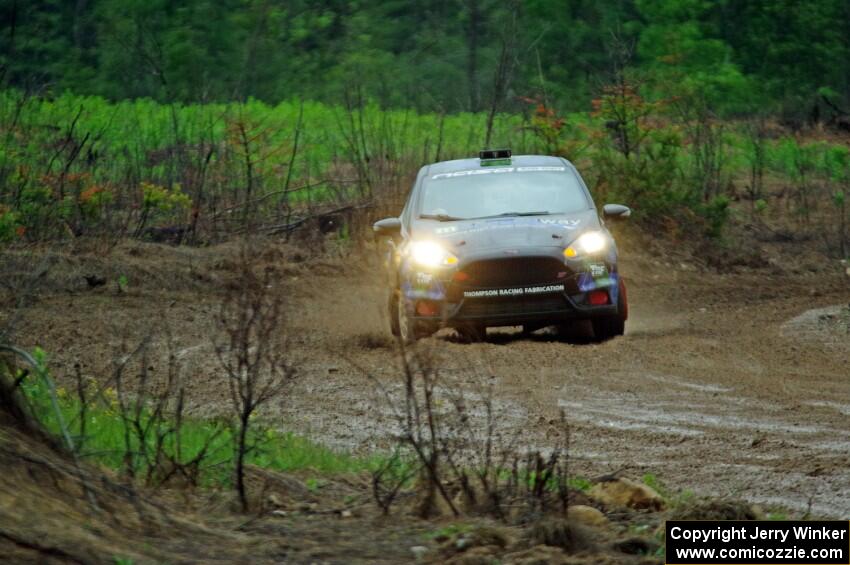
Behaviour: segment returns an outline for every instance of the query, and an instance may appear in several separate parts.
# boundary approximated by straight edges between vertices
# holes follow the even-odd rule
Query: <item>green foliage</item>
[[[175,185],[170,189],[143,181],[141,185],[142,198],[140,228],[150,221],[167,220],[181,222],[185,220],[186,212],[192,203],[189,196],[181,192],[179,185]]]
[[[636,0],[637,7],[649,24],[641,31],[638,49],[646,67],[656,72],[655,80],[659,82],[664,96],[698,97],[710,106],[725,114],[751,110],[759,102],[754,98],[751,81],[733,61],[733,50],[722,38],[714,37],[706,23],[712,4],[696,0]]]
[[[314,478],[309,478],[305,481],[305,485],[310,492],[317,492],[326,485],[326,482],[320,479],[313,477]]]
[[[142,449],[131,423],[123,417],[119,397],[114,389],[103,390],[91,399],[83,413],[77,392],[58,387],[57,392],[62,416],[79,446],[83,445],[82,456],[116,470],[125,470],[127,462],[126,441],[130,441],[131,453],[152,452],[156,447],[157,438],[154,432],[146,437],[147,449]],[[368,470],[378,464],[378,459],[361,459],[323,447],[299,436],[282,433],[257,423],[250,430],[257,447],[247,458],[248,463],[276,470],[287,471],[307,469],[330,474]],[[199,483],[211,486],[227,485],[231,480],[231,464],[234,454],[234,429],[221,420],[186,419],[181,422],[178,435],[166,435],[163,448],[171,461],[190,461],[205,449],[208,455],[200,470]],[[36,416],[50,432],[58,434],[61,430],[57,415],[52,409],[47,380],[27,378],[22,382],[22,389]],[[174,421],[157,422],[152,411],[144,409],[140,422],[142,427],[155,426],[176,430]],[[134,474],[145,475],[152,462],[140,457],[134,460]],[[47,354],[37,347],[32,354],[40,366],[46,366]],[[319,488],[321,481],[314,478],[314,487]]]
[[[724,195],[720,195],[713,198],[708,202],[697,207],[697,212],[706,220],[706,234],[712,237],[720,237],[723,227],[728,220],[730,211],[729,210],[730,201],[728,197]]]
[[[189,197],[181,192],[179,186],[175,186],[170,190],[166,188],[147,183],[142,183],[142,202],[143,210],[157,212],[166,213],[175,210],[183,210],[188,209],[190,202]]]
[[[647,473],[642,476],[642,482],[660,494],[666,489],[663,486],[657,476],[651,473]]]
[[[662,102],[648,102],[638,91],[634,84],[625,80],[619,84],[606,87],[601,97],[594,101],[594,116],[604,122],[591,138],[595,154],[596,192],[603,201],[619,201],[629,203],[643,219],[657,219],[675,214],[678,207],[687,204],[690,194],[677,183],[680,173],[678,160],[683,141],[675,129],[654,123],[650,118],[664,107]]]
[[[143,99],[112,104],[101,98],[64,94],[56,98],[25,98],[19,91],[0,91],[0,131],[14,120],[15,135],[0,139],[0,179],[5,187],[0,196],[7,239],[21,226],[23,238],[34,240],[90,233],[113,226],[141,236],[146,228],[186,223],[192,211],[203,216],[234,210],[269,191],[260,201],[258,212],[279,215],[282,207],[368,196],[377,183],[405,186],[419,165],[435,160],[471,156],[484,142],[486,114],[437,115],[382,109],[373,103],[351,109],[314,102],[285,102],[272,106],[253,100],[243,103],[189,105],[174,107]],[[521,115],[496,115],[492,143],[534,153],[537,141],[524,134]],[[297,150],[293,159],[295,128],[300,129]],[[250,196],[246,162],[251,164]]]
[[[844,146],[838,145],[826,145],[822,147],[823,155],[823,168],[825,172],[833,182],[842,183],[850,181],[850,149]]]
[[[0,242],[35,240],[99,233],[144,235],[148,227],[185,226],[197,213],[203,221],[213,217],[227,227],[250,202],[261,217],[281,218],[281,210],[318,203],[347,203],[360,198],[374,200],[387,213],[394,213],[418,166],[433,161],[473,155],[483,142],[487,114],[464,113],[445,115],[383,109],[372,102],[350,108],[313,102],[290,101],[271,106],[253,99],[244,103],[165,105],[144,99],[111,103],[101,98],[64,94],[56,98],[25,98],[18,91],[0,91],[0,123],[16,132],[0,143],[0,173],[6,189],[0,193]],[[516,153],[545,153],[565,156],[577,163],[599,203],[619,200],[635,209],[637,219],[654,223],[703,226],[708,234],[718,235],[727,213],[730,184],[747,183],[757,159],[766,178],[788,182],[795,197],[789,208],[805,215],[850,183],[850,150],[839,144],[805,141],[792,136],[754,139],[747,129],[730,122],[717,123],[703,100],[653,98],[655,83],[630,72],[600,92],[590,113],[560,114],[541,98],[525,98],[530,115],[496,114],[492,144],[512,147]],[[753,210],[770,206],[762,189],[754,196]],[[74,152],[81,142],[96,137],[96,144],[83,146],[84,158]],[[299,130],[298,149],[293,158],[295,129]],[[342,238],[354,236],[344,225]],[[249,186],[246,162],[251,165]]]
[[[22,233],[20,224],[19,223],[19,213],[11,210],[0,207],[0,242],[8,242],[13,241],[19,237]]]
[[[442,540],[452,538],[458,535],[471,531],[472,527],[470,524],[460,523],[452,523],[429,532],[424,535],[425,538],[431,540]]]
[[[57,207],[50,188],[37,183],[29,185],[21,191],[17,204],[17,210],[24,233],[29,237],[40,237],[50,235],[55,221],[63,212],[64,206]]]
[[[594,485],[590,480],[584,477],[573,477],[568,480],[569,487],[584,492],[589,490]]]
[[[484,110],[494,98],[493,84],[504,46],[515,59],[509,87],[519,95],[546,97],[548,106],[574,111],[584,108],[598,83],[609,73],[614,45],[638,47],[631,65],[659,75],[670,87],[700,93],[722,113],[781,108],[796,119],[808,115],[824,95],[834,103],[847,102],[850,91],[850,36],[846,29],[850,8],[846,0],[754,0],[749,2],[690,0],[532,0],[516,3],[492,0],[426,2],[297,0],[274,3],[255,0],[183,1],[96,0],[72,3],[55,0],[15,1],[0,12],[0,21],[15,33],[0,33],[0,65],[9,84],[16,87],[49,86],[54,94],[70,90],[114,99],[137,98],[184,102],[260,99],[272,103],[295,97],[337,102],[362,96],[386,106],[455,112]],[[521,102],[510,96],[506,103],[519,110]]]

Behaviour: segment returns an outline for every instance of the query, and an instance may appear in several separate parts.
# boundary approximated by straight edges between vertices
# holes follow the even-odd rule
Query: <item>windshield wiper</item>
[[[548,211],[533,211],[529,212],[506,212],[498,214],[491,215],[478,217],[469,219],[484,219],[501,217],[528,216],[549,215],[552,213]]]
[[[467,219],[468,218],[463,218],[451,216],[446,214],[420,214],[419,218],[424,219],[432,219],[437,220],[441,222],[458,221]]]

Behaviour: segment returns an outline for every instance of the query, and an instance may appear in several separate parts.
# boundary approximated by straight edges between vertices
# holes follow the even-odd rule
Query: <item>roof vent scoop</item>
[[[479,157],[481,161],[503,160],[510,159],[512,155],[511,149],[487,149],[479,151]]]

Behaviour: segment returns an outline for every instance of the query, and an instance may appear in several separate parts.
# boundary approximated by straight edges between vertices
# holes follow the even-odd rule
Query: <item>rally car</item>
[[[443,327],[452,327],[469,340],[481,340],[490,326],[522,326],[528,332],[550,326],[563,327],[589,318],[597,341],[623,334],[628,312],[625,284],[618,270],[616,245],[604,222],[630,216],[630,208],[615,203],[603,206],[601,219],[583,179],[571,162],[559,157],[530,155],[512,156],[510,150],[481,151],[479,157],[434,163],[421,168],[400,217],[387,218],[373,224],[376,235],[389,238],[388,266],[390,275],[389,312],[392,333],[408,343],[431,334]]]

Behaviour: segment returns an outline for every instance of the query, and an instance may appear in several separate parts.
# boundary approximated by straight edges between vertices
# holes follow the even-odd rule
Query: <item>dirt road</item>
[[[422,343],[473,397],[492,382],[500,425],[522,433],[524,446],[547,447],[547,433],[563,408],[572,427],[572,454],[576,473],[596,475],[621,469],[628,476],[652,473],[671,490],[744,497],[752,501],[841,518],[850,515],[850,295],[845,275],[837,269],[793,272],[771,268],[723,275],[675,261],[669,264],[640,255],[626,254],[622,268],[629,280],[631,314],[626,336],[601,344],[492,330],[486,344],[460,344],[447,331]],[[380,279],[336,260],[288,266],[289,282],[281,287],[290,300],[291,342],[300,371],[296,388],[265,415],[282,427],[335,446],[360,452],[387,448],[395,428],[392,412],[379,388],[394,395],[399,383],[398,353],[387,338]],[[45,294],[29,309],[23,333],[28,345],[38,343],[52,351],[59,378],[77,358],[93,373],[105,372],[109,349],[122,333],[136,333],[137,321],[154,316],[171,325],[199,413],[224,410],[226,398],[209,340],[217,303],[216,272],[226,271],[228,265],[192,256],[190,272],[212,271],[194,289],[170,288],[167,275],[115,298],[113,289]],[[157,251],[151,251],[148,272],[156,272]]]

